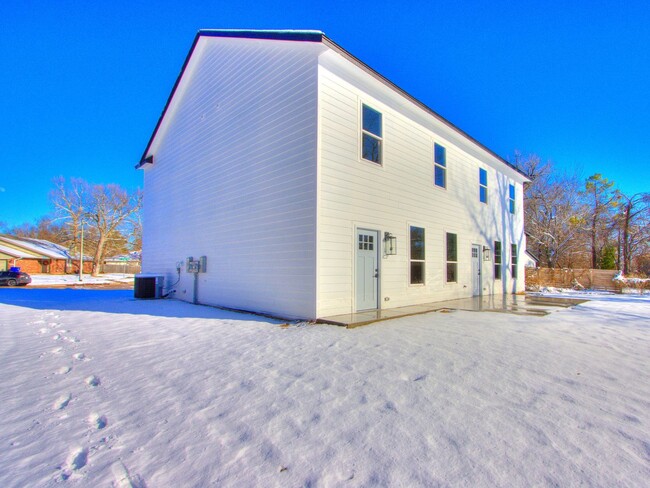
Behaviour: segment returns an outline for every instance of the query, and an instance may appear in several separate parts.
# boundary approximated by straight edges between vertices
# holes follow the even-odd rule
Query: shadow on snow
[[[96,290],[88,289],[0,288],[0,303],[10,305],[42,310],[81,311],[100,312],[182,318],[197,318],[265,322],[275,324],[280,321],[256,315],[225,310],[209,306],[195,305],[178,300],[171,299],[139,300],[133,299],[133,290]]]

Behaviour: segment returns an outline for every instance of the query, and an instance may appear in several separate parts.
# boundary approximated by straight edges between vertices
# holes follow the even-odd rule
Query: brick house
[[[78,273],[79,269],[79,257],[71,255],[65,247],[45,240],[4,235],[0,235],[0,272],[13,267],[19,267],[22,271],[32,274],[55,274]],[[92,269],[92,259],[84,257],[84,273],[90,273]]]

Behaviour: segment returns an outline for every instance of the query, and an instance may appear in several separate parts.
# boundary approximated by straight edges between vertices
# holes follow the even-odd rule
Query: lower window
[[[501,280],[502,276],[502,246],[500,241],[494,241],[494,280]]]
[[[458,265],[457,258],[457,235],[452,233],[446,233],[446,282],[457,282],[457,269]]]
[[[422,228],[411,226],[410,229],[410,284],[424,284],[425,268],[425,230]]]
[[[517,245],[512,243],[511,248],[511,266],[512,278],[516,279],[517,277],[517,266],[518,262],[517,251]]]

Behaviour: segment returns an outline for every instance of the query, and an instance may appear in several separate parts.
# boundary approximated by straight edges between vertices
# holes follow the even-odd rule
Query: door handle
[[[375,269],[375,273],[374,278],[378,278],[378,269]]]

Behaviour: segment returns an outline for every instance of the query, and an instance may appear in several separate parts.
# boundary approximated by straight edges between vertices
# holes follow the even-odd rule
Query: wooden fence
[[[123,263],[117,264],[112,263],[110,264],[104,264],[102,267],[102,273],[114,273],[133,274],[137,274],[141,272],[141,267],[140,263],[129,262],[122,264]]]
[[[537,268],[526,268],[526,286],[531,288],[546,286],[561,288],[587,289],[604,290],[616,292],[621,292],[622,287],[619,281],[612,280],[619,272],[615,270],[581,269]]]

